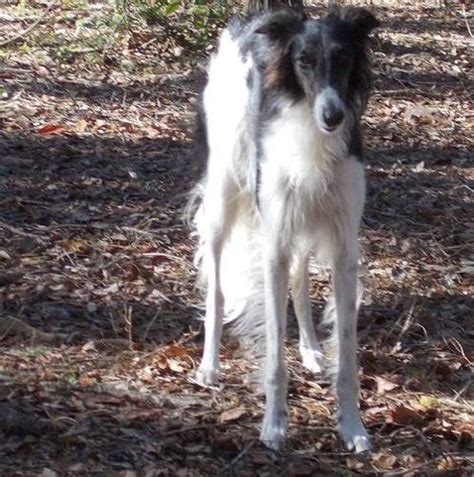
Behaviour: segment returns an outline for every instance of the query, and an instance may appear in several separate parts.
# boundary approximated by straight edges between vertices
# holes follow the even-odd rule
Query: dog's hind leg
[[[311,303],[309,293],[308,260],[308,256],[297,255],[294,260],[291,272],[290,280],[292,292],[293,304],[299,327],[299,349],[301,356],[303,366],[313,372],[317,373],[321,372],[323,364],[323,356],[322,351],[317,339],[314,327],[312,316]]]
[[[205,324],[205,340],[202,360],[196,375],[196,381],[203,386],[214,386],[218,384],[219,378],[219,349],[222,333],[224,313],[224,301],[220,273],[220,267],[222,251],[229,229],[232,225],[233,211],[232,196],[234,189],[230,183],[219,175],[218,177],[208,176],[203,202],[201,232],[204,244],[203,264],[207,278],[207,290]]]

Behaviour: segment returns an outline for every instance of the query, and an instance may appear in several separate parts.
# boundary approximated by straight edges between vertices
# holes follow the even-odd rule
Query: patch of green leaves
[[[127,27],[133,31],[135,29],[157,25],[166,25],[170,31],[178,34],[189,46],[200,48],[206,46],[216,29],[225,19],[227,15],[227,8],[225,2],[200,0],[114,0],[115,13],[112,21],[118,29]]]
[[[79,379],[79,375],[78,371],[74,370],[69,370],[64,373],[63,373],[61,377],[63,381],[69,384],[73,385],[78,383]]]

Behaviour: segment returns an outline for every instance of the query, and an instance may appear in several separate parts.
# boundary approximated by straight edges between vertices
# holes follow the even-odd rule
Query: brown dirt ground
[[[288,346],[290,427],[288,445],[281,454],[268,451],[257,440],[264,400],[253,393],[247,378],[248,365],[229,340],[222,347],[225,386],[221,391],[200,389],[191,380],[202,349],[201,301],[193,288],[192,243],[181,216],[186,194],[199,175],[190,148],[194,104],[202,81],[203,53],[191,51],[185,42],[162,36],[160,26],[140,32],[100,30],[92,20],[104,13],[99,2],[71,2],[53,8],[49,16],[27,36],[0,49],[0,476],[108,475],[112,476],[305,475],[469,476],[474,472],[472,363],[474,356],[472,257],[472,136],[472,44],[460,4],[438,9],[421,4],[375,8],[385,25],[374,38],[375,91],[366,117],[368,197],[362,235],[367,293],[360,317],[361,407],[376,448],[371,460],[362,461],[342,451],[336,432],[335,401],[327,380],[304,371],[297,358],[294,320],[290,319]],[[7,39],[26,28],[45,10],[41,1],[22,11],[12,2],[0,10],[0,36]],[[319,316],[327,290],[327,276],[313,277],[314,316]],[[111,39],[97,43],[97,32]]]

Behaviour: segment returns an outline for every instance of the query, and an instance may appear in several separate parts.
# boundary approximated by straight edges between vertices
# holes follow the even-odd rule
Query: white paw
[[[324,366],[324,357],[322,351],[319,349],[314,349],[304,346],[300,345],[300,352],[302,360],[302,365],[309,370],[314,373],[321,373]]]
[[[260,435],[260,440],[268,447],[274,450],[280,450],[285,441],[287,428],[287,420],[286,413],[283,409],[281,412],[273,413],[266,412]]]
[[[371,450],[370,440],[367,432],[359,416],[349,419],[342,419],[340,425],[340,431],[341,437],[345,446],[348,450],[358,454],[361,453],[369,453]]]
[[[214,368],[208,369],[199,367],[196,373],[195,380],[196,383],[204,387],[218,387],[219,383],[219,370]]]

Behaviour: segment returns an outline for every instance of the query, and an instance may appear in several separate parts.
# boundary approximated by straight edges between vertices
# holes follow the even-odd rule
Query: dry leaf
[[[377,386],[377,393],[380,394],[384,394],[384,393],[400,387],[400,385],[396,383],[390,381],[380,376],[376,376],[375,379]]]
[[[77,133],[81,133],[85,132],[88,126],[88,124],[86,120],[85,119],[81,119],[77,121],[75,125],[74,130]]]
[[[185,348],[179,345],[174,344],[176,345],[170,345],[166,350],[166,354],[171,356],[178,357],[183,357],[188,355],[188,354]]]
[[[36,131],[39,134],[46,136],[48,135],[59,134],[65,131],[65,127],[61,125],[57,124],[49,124],[42,127]]]
[[[383,452],[385,451],[382,451],[377,453],[373,456],[374,463],[375,461],[377,465],[378,466],[384,469],[393,469],[394,464],[398,461],[396,456],[392,454],[387,454]]]
[[[64,247],[66,250],[72,253],[79,253],[84,251],[87,245],[83,240],[79,239],[72,239],[65,242]]]
[[[178,372],[180,373],[184,371],[184,369],[178,361],[173,359],[169,359],[168,362],[169,369],[173,371]]]
[[[8,260],[12,258],[11,257],[5,250],[0,250],[0,258]]]
[[[236,407],[222,412],[220,415],[218,419],[219,423],[223,423],[231,421],[234,421],[238,419],[246,413],[246,411],[245,406],[241,405],[241,406]]]
[[[421,395],[418,399],[419,404],[425,409],[430,409],[434,408],[438,406],[439,402],[437,398],[433,396]]]
[[[56,477],[58,474],[53,470],[49,468],[44,468],[41,474],[40,473],[40,477]]]
[[[424,423],[424,418],[419,413],[414,410],[403,405],[398,405],[391,410],[387,420],[394,423],[405,425],[418,425]]]
[[[38,76],[41,77],[46,77],[50,75],[50,71],[44,66],[41,65],[37,67],[35,71]]]
[[[94,341],[89,341],[83,345],[81,349],[83,352],[96,351],[97,349]]]

